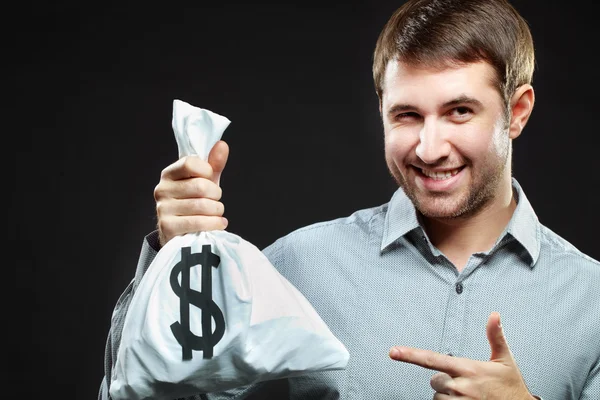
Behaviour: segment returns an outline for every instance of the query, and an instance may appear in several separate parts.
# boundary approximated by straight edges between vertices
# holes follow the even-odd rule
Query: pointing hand
[[[491,350],[490,361],[480,361],[446,355],[427,350],[397,346],[391,349],[389,355],[392,359],[413,364],[439,372],[431,377],[430,384],[435,391],[434,400],[451,399],[475,399],[498,400],[536,399],[529,392],[507,343],[500,321],[500,316],[496,311],[489,316],[486,328],[487,335]]]

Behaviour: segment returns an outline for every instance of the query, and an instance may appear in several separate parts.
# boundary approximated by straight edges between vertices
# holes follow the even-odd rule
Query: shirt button
[[[463,287],[462,283],[458,282],[457,284],[456,282],[455,289],[458,294],[461,294],[463,291]]]

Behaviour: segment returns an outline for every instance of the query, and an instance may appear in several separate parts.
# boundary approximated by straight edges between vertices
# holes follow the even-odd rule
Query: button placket
[[[449,301],[442,347],[442,351],[449,355],[454,355],[461,345],[461,334],[463,327],[465,307],[465,297],[461,295],[464,291],[464,287],[463,282],[459,281],[454,283],[453,288],[454,293],[451,292]]]

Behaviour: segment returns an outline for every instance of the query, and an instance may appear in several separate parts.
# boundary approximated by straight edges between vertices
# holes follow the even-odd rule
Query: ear
[[[530,116],[534,106],[535,98],[533,87],[529,84],[526,84],[519,87],[511,98],[511,118],[509,128],[509,137],[513,139],[517,138],[521,133],[527,122]]]

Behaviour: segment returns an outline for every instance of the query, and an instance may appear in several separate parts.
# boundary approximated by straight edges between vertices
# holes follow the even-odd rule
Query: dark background
[[[13,150],[5,179],[9,181],[8,238],[5,265],[12,273],[5,299],[9,381],[3,390],[21,398],[95,399],[103,373],[104,346],[114,303],[133,276],[143,237],[155,227],[153,191],[163,168],[177,159],[177,149],[171,126],[172,100],[177,98],[228,117],[232,122],[223,137],[231,147],[229,162],[221,181],[230,230],[261,247],[294,229],[321,220],[345,216],[357,209],[385,203],[395,188],[384,165],[382,132],[371,74],[371,55],[380,29],[402,0],[343,3],[246,4],[242,2],[126,3],[59,2],[55,4],[22,3],[4,11],[3,41],[5,90],[5,149]],[[562,2],[522,0],[513,2],[530,23],[539,60],[534,77],[537,100],[531,120],[514,147],[514,172],[542,221],[593,258],[600,259],[596,237],[599,173],[596,168],[600,83],[595,62],[600,29],[592,11],[593,2]]]

